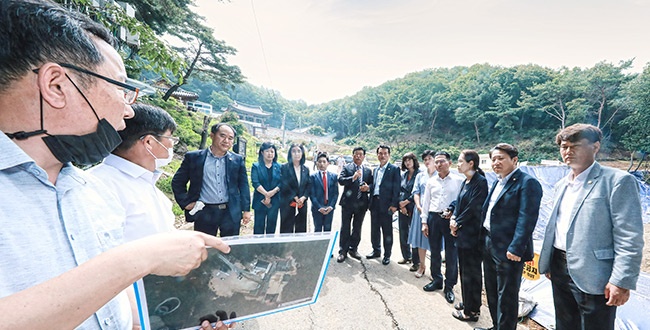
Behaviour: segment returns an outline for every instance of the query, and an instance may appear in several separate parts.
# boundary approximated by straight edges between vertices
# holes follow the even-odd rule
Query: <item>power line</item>
[[[266,70],[272,90],[273,90],[273,83],[270,72],[266,56],[264,44],[262,39],[258,22],[256,15],[256,13],[253,0],[251,0],[251,6],[257,31],[258,37],[260,44],[263,57]]]

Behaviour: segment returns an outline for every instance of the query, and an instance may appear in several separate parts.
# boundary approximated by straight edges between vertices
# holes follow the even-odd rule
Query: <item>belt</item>
[[[205,207],[215,208],[222,209],[222,210],[227,208],[227,203],[223,203],[219,204],[205,204]]]

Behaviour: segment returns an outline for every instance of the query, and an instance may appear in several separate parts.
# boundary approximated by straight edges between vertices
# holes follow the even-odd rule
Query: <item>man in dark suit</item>
[[[357,147],[353,149],[353,163],[344,166],[338,178],[338,183],[345,187],[339,203],[341,206],[341,213],[340,248],[337,262],[343,262],[346,258],[348,254],[355,259],[361,259],[361,255],[357,251],[361,236],[361,231],[363,220],[367,211],[369,202],[368,193],[370,189],[368,182],[373,183],[372,171],[367,167],[363,165],[366,151],[363,147]]]
[[[371,198],[370,202],[371,220],[371,239],[373,251],[365,257],[369,259],[381,257],[381,248],[380,237],[383,237],[384,252],[383,265],[389,265],[393,242],[392,219],[392,215],[397,211],[399,202],[399,195],[401,184],[401,174],[398,167],[389,163],[390,155],[390,147],[386,145],[380,145],[376,151],[380,166],[376,168],[373,174],[374,182],[371,188]]]
[[[327,153],[318,153],[316,164],[318,170],[310,176],[311,184],[311,190],[310,199],[312,203],[312,215],[314,223],[314,232],[327,232],[331,231],[331,226],[333,218],[333,212],[336,206],[339,191],[338,187],[336,174],[327,171],[329,160]]]
[[[518,151],[514,146],[506,143],[499,143],[490,152],[492,167],[498,178],[492,187],[483,206],[482,213],[483,226],[481,238],[484,245],[483,265],[484,277],[488,305],[492,319],[493,327],[488,329],[507,330],[516,330],[518,315],[518,296],[524,263],[533,259],[533,248],[532,233],[537,222],[542,194],[542,189],[540,184],[535,178],[517,169]],[[484,330],[482,327],[474,330]]]
[[[212,140],[211,146],[207,149],[187,153],[180,167],[172,179],[172,188],[176,201],[185,211],[186,220],[194,223],[194,229],[209,234],[215,235],[220,232],[221,237],[238,235],[241,221],[247,224],[250,220],[250,194],[247,174],[242,156],[229,151],[233,144],[235,136],[235,129],[226,123],[220,123],[212,126],[210,136]],[[190,211],[200,202],[205,205],[203,209],[195,213]],[[189,181],[189,191],[186,185]]]

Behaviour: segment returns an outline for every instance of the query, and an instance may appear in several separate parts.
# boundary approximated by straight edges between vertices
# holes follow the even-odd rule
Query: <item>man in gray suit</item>
[[[626,172],[599,165],[594,158],[599,150],[602,133],[597,127],[585,124],[575,124],[560,131],[556,137],[563,160],[571,169],[571,173],[556,184],[554,206],[547,228],[539,262],[540,272],[545,273],[552,283],[556,320],[556,329],[614,329],[617,306],[625,304],[630,296],[630,290],[634,290],[639,275],[643,244],[643,228],[638,188],[635,178]]]

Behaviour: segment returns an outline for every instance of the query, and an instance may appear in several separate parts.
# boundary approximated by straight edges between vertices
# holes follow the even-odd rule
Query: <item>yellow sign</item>
[[[529,261],[524,264],[523,273],[523,277],[530,280],[537,280],[540,278],[539,269],[538,264],[539,266],[539,254],[535,253],[532,261]]]

